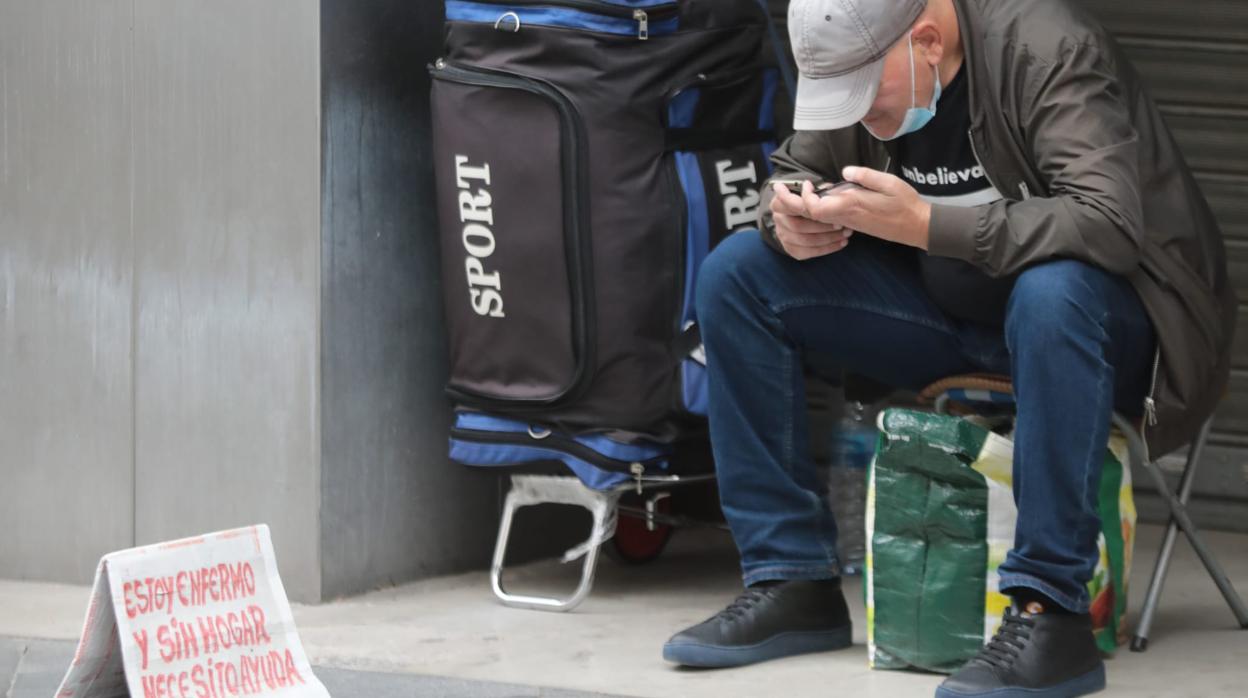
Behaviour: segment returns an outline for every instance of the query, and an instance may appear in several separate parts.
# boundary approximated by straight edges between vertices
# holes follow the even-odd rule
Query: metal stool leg
[[[1113,419],[1126,437],[1132,463],[1139,463],[1149,472],[1160,495],[1166,500],[1171,516],[1152,578],[1136,634],[1131,645],[1132,651],[1144,651],[1148,644],[1148,637],[1172,554],[1177,531],[1181,529],[1186,536],[1243,628],[1248,628],[1248,609],[1234,589],[1229,579],[1206,544],[1188,515],[1185,506],[1190,494],[1196,466],[1203,451],[1211,420],[1205,423],[1189,451],[1187,462],[1180,484],[1178,498],[1171,492],[1158,465],[1146,457],[1146,451],[1139,434],[1127,420],[1116,414]]]
[[[1131,651],[1141,652],[1147,650],[1149,634],[1168,570],[1178,532],[1178,525],[1172,515],[1168,523],[1153,571],[1146,597],[1131,645]],[[1201,457],[1211,422],[1207,421],[1202,427],[1200,433],[1190,447],[1185,466],[1179,485],[1178,498],[1179,502],[1184,505],[1188,502],[1197,466]]]
[[[496,596],[504,605],[538,610],[569,611],[579,605],[588,595],[592,586],[598,557],[599,546],[613,535],[620,491],[596,491],[585,486],[575,477],[515,475],[511,477],[513,486],[506,498],[491,568],[491,585]],[[589,540],[564,554],[564,563],[584,555],[581,578],[574,593],[566,599],[511,594],[505,591],[502,580],[507,545],[515,511],[520,508],[545,503],[555,503],[577,505],[588,509],[594,518]]]

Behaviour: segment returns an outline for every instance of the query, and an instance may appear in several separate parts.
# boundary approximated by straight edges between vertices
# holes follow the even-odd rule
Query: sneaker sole
[[[1082,675],[1051,687],[1043,688],[1004,688],[976,693],[966,693],[949,690],[942,686],[937,688],[934,698],[1074,698],[1103,690],[1106,686],[1105,670],[1103,664],[1093,670]]]
[[[706,644],[680,643],[666,643],[663,648],[663,658],[667,661],[686,666],[709,668],[721,668],[741,666],[783,657],[841,649],[852,646],[852,626],[847,626],[826,631],[788,632],[774,636],[754,645],[742,646],[721,646]]]

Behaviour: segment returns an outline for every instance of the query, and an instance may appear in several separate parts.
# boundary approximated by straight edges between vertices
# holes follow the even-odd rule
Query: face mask
[[[941,93],[941,85],[938,68],[934,65],[935,76],[933,92],[930,106],[924,108],[916,106],[917,96],[915,84],[914,58],[912,36],[908,35],[910,58],[912,97],[912,107],[906,111],[900,126],[894,134],[886,138],[878,135],[863,123],[863,125],[872,136],[881,141],[890,141],[923,128],[935,115],[937,103]]]

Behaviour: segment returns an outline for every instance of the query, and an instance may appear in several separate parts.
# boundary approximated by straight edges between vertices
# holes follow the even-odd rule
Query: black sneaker
[[[792,655],[845,648],[852,644],[852,627],[839,579],[826,580],[792,580],[749,587],[731,604],[714,616],[673,636],[663,647],[663,659],[682,665],[700,667],[724,667],[739,666]]]
[[[1017,601],[1005,611],[1000,629],[972,660],[942,683],[936,691],[936,698],[1073,698],[1102,690],[1106,684],[1104,665],[1093,635],[1090,615],[1046,612],[1042,604],[1032,601],[1020,607]]]

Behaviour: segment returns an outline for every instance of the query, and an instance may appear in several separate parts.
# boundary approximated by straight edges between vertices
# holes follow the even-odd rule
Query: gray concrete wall
[[[134,132],[135,396],[135,538],[141,544],[259,522],[270,524],[287,591],[299,599],[318,598],[319,418],[319,12],[309,0],[214,0],[210,2],[136,0],[134,27]]]
[[[498,480],[448,463],[446,453],[449,410],[444,394],[446,363],[434,211],[427,70],[441,50],[442,3],[401,0],[322,0],[323,166],[322,237],[323,360],[322,505],[321,511],[323,592],[326,598],[370,589],[384,583],[484,566],[488,561],[498,520]]]
[[[101,554],[133,543],[133,376],[131,359],[134,285],[130,171],[133,65],[130,0],[37,2],[0,0],[0,532],[0,576],[88,581]]]
[[[0,531],[0,576],[87,583],[100,554],[133,545],[255,522],[271,524],[286,587],[296,599],[319,599],[319,30],[317,5],[305,0],[166,2],[159,0],[0,0]]]

